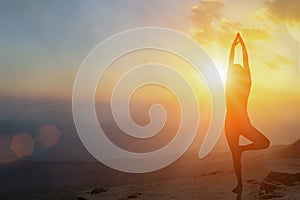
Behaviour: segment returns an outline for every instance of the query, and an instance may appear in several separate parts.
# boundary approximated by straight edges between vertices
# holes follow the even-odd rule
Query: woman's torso
[[[226,97],[227,115],[233,115],[237,117],[242,117],[242,115],[247,115],[247,109],[248,99],[251,87],[251,79],[249,75],[245,71],[242,67],[234,66],[228,70],[226,86]]]

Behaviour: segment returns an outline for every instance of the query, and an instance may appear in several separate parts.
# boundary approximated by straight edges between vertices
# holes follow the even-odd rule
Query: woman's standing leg
[[[235,173],[237,180],[237,185],[232,191],[235,193],[237,193],[241,191],[243,186],[242,179],[242,169],[241,162],[242,152],[239,146],[235,147],[237,148],[231,150],[232,152],[232,156],[234,168]]]
[[[234,169],[237,180],[237,185],[232,191],[235,193],[237,193],[241,191],[243,186],[242,181],[242,172],[241,161],[242,151],[239,144],[239,140],[240,132],[237,126],[236,125],[232,125],[232,119],[228,117],[226,117],[225,124],[225,133],[227,141],[229,145],[231,151]]]

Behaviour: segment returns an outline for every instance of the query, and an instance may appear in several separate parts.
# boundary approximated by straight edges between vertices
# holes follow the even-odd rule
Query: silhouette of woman
[[[252,82],[251,77],[248,60],[248,56],[246,48],[244,42],[239,33],[237,33],[231,48],[229,60],[229,65],[227,74],[226,91],[226,102],[227,110],[225,122],[225,130],[226,136],[232,155],[233,163],[236,176],[237,180],[237,185],[232,191],[235,193],[241,193],[243,185],[242,183],[241,164],[241,157],[243,152],[247,150],[253,150],[264,149],[268,147],[270,143],[268,139],[259,131],[253,127],[249,118],[247,110],[248,98],[250,91]],[[238,64],[234,64],[234,54],[235,48],[239,43],[242,47],[243,59],[243,66]],[[239,145],[239,138],[241,135],[250,140],[253,143],[246,145]]]

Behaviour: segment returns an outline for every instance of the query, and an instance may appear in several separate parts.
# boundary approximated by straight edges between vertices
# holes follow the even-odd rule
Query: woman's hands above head
[[[243,46],[245,46],[245,44],[240,34],[241,33],[237,33],[235,38],[232,44],[232,47],[234,47],[238,45],[239,43]]]
[[[239,33],[239,41],[241,45],[241,46],[245,46],[245,44],[241,36],[240,35]]]
[[[238,42],[242,45],[240,46],[245,46],[245,44],[240,34],[241,33],[237,33],[236,37],[238,38]]]
[[[238,32],[232,44],[232,47],[234,47],[238,45],[240,41],[240,37],[241,38],[239,33]]]
[[[234,59],[235,47],[240,43],[242,47],[243,55],[243,64],[246,65],[247,65],[246,68],[248,68],[248,56],[247,54],[246,47],[242,38],[240,34],[241,33],[237,33],[232,44],[230,52],[229,61],[229,66],[232,66],[234,63]]]

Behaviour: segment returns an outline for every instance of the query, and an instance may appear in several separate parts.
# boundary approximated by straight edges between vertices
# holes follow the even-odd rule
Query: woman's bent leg
[[[241,146],[241,149],[242,151],[253,150],[265,149],[269,147],[270,143],[270,142],[267,137],[266,137],[259,131],[250,124],[243,132],[242,135],[251,141],[253,142],[250,144]]]

